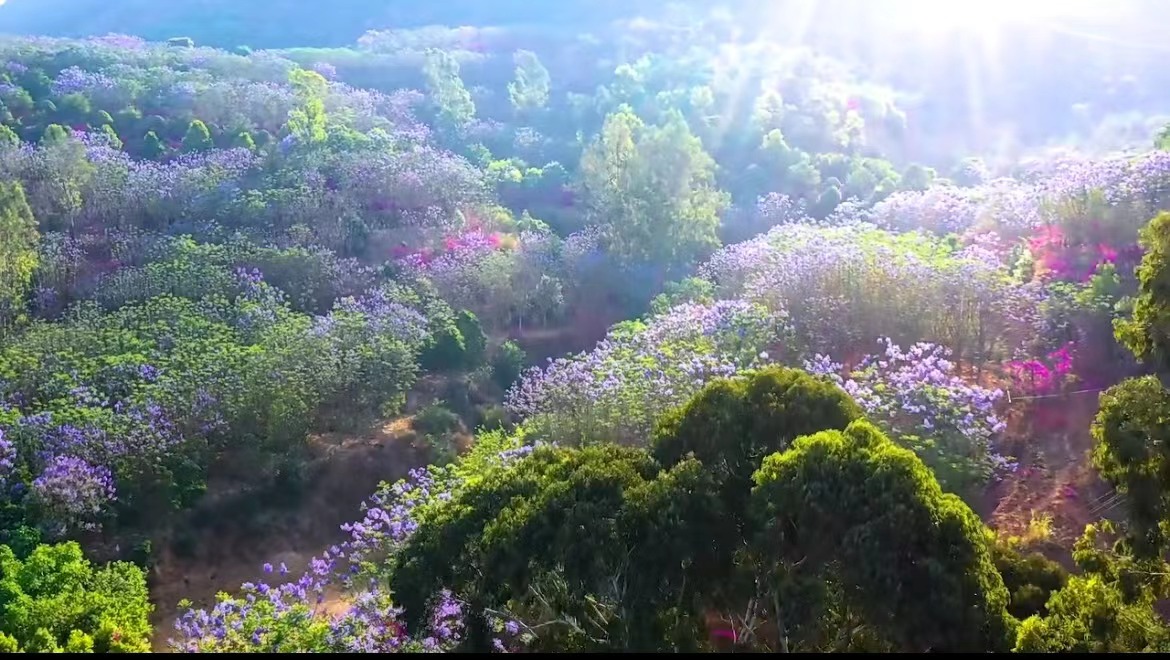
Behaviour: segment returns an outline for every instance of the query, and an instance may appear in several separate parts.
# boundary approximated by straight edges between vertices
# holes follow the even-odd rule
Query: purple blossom
[[[885,338],[883,353],[868,356],[849,372],[826,356],[818,354],[803,364],[810,373],[829,377],[854,398],[872,420],[885,428],[894,438],[907,441],[936,472],[941,480],[956,488],[961,481],[981,480],[991,477],[1008,462],[993,451],[995,440],[1007,427],[996,411],[996,405],[1003,397],[1003,391],[969,384],[957,376],[955,363],[949,360],[950,352],[942,347],[926,343],[918,343],[905,350]]]
[[[328,62],[316,62],[310,67],[313,71],[319,74],[328,80],[333,80],[337,78],[337,68]]]
[[[13,442],[5,438],[4,430],[0,428],[0,490],[7,490],[9,484],[8,480],[16,466],[17,451]]]
[[[643,443],[661,414],[685,402],[713,378],[729,377],[758,364],[762,353],[785,342],[789,329],[787,316],[782,312],[772,312],[759,305],[741,301],[721,301],[711,305],[683,304],[644,324],[619,326],[589,353],[550,362],[546,368],[529,370],[509,392],[505,403],[515,413],[527,419],[527,427],[536,436],[559,443],[585,444],[603,441]]]
[[[72,66],[61,71],[52,84],[53,95],[62,96],[75,93],[84,93],[102,90],[110,90],[117,87],[117,82],[112,78],[103,74],[84,70],[76,66]]]
[[[100,466],[95,466],[81,459],[68,456],[57,456],[52,459],[42,473],[33,481],[31,489],[33,499],[43,508],[54,527],[52,531],[62,534],[71,529],[97,529],[99,520],[107,505],[116,499],[113,477],[109,470]]]
[[[716,284],[719,297],[740,299],[787,311],[800,346],[813,353],[848,354],[864,350],[874,336],[889,336],[901,343],[925,340],[965,348],[960,358],[983,362],[998,354],[1008,354],[1030,338],[1037,313],[1040,288],[1013,282],[1007,264],[985,250],[954,251],[933,236],[917,232],[895,234],[866,224],[826,227],[795,224],[778,226],[760,237],[722,249],[700,269],[700,274]]]

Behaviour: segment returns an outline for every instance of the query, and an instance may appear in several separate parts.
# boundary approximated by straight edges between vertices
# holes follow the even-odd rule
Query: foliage
[[[200,120],[197,119],[192,121],[182,141],[182,148],[184,152],[197,152],[206,151],[214,147],[208,127]]]
[[[515,75],[515,81],[508,85],[509,96],[513,105],[518,112],[522,112],[543,109],[549,101],[550,87],[549,72],[543,65],[535,53],[525,50],[519,50],[513,55],[516,66]]]
[[[16,182],[8,183],[0,182],[0,321],[11,321],[22,306],[38,262],[38,236],[36,221],[28,204],[22,186]]]
[[[460,76],[460,65],[448,52],[435,49],[428,51],[424,72],[426,77],[428,90],[437,109],[440,121],[456,129],[461,129],[473,120],[476,110],[475,105]]]
[[[132,564],[120,562],[96,569],[85,557],[77,543],[70,542],[57,545],[39,545],[26,557],[18,558],[8,546],[0,546],[0,634],[0,644],[15,645],[7,652],[149,652],[150,614],[153,608],[148,599],[146,580],[141,570]]]
[[[302,103],[301,107],[289,111],[287,127],[290,134],[299,144],[309,147],[320,145],[328,139],[326,110],[324,104],[328,83],[324,77],[314,71],[295,70],[290,73],[290,82],[300,98]]]
[[[1010,597],[995,567],[984,527],[976,515],[954,495],[944,494],[928,470],[910,451],[898,447],[869,423],[858,420],[842,431],[825,431],[798,439],[789,451],[767,457],[755,477],[754,502],[767,515],[769,542],[765,551],[790,580],[808,575],[839,580],[846,595],[844,604],[864,627],[872,627],[874,634],[894,649],[909,651],[1005,651],[1010,644],[1015,622],[1006,610]],[[804,601],[802,607],[819,610],[828,604]]]
[[[416,415],[412,425],[418,431],[425,434],[446,434],[460,427],[460,420],[457,415],[441,405],[436,404],[425,408]]]
[[[1073,555],[1083,574],[1071,576],[1064,587],[1053,593],[1047,604],[1047,614],[1032,616],[1021,622],[1014,651],[1019,652],[1165,652],[1170,646],[1170,633],[1155,609],[1155,603],[1167,595],[1166,565],[1164,560],[1129,556],[1122,546],[1107,551],[1101,547],[1113,530],[1109,522],[1086,526],[1084,535],[1074,544]]]
[[[628,528],[627,518],[637,519],[639,506],[664,506],[671,501],[648,486],[657,471],[644,451],[604,447],[577,452],[539,450],[512,470],[488,476],[459,499],[465,505],[421,527],[404,550],[391,584],[412,628],[422,622],[410,613],[419,611],[425,594],[435,582],[450,584],[471,603],[497,607],[506,603],[508,593],[523,592],[532,579],[554,568],[568,590],[567,615],[586,622],[586,594],[598,590],[627,552],[628,542],[622,538],[639,530]],[[655,627],[657,596],[653,587],[676,572],[646,558],[632,565],[627,577],[647,586],[627,589],[626,620],[607,621],[618,630],[604,630],[620,648],[643,648],[658,641]],[[663,476],[663,486],[680,479],[672,494],[685,500],[669,505],[680,515],[705,515],[702,493],[687,496],[685,488],[702,487],[697,474],[688,474],[680,468],[673,479]],[[574,634],[569,628],[560,648],[597,648],[587,635]],[[469,643],[476,647],[479,623],[470,621]],[[483,538],[474,545],[466,535],[478,524]],[[584,532],[571,542],[559,529]],[[650,531],[655,539],[665,540],[668,529]],[[544,552],[532,557],[524,548],[543,546]]]
[[[501,345],[496,351],[491,363],[493,381],[502,389],[506,390],[512,386],[521,375],[526,359],[526,353],[513,341],[508,341]]]
[[[1100,398],[1100,407],[1092,427],[1094,442],[1092,460],[1102,477],[1114,485],[1125,497],[1135,551],[1141,556],[1153,556],[1162,552],[1170,519],[1170,484],[1167,479],[1170,456],[1170,422],[1164,413],[1170,406],[1170,393],[1155,376],[1127,380],[1103,393]]]
[[[718,215],[729,203],[728,196],[715,187],[713,159],[703,150],[700,140],[692,134],[681,114],[670,114],[663,126],[648,126],[626,105],[608,117],[597,140],[585,152],[581,160],[582,183],[592,222],[603,225],[607,246],[626,263],[652,262],[671,266],[687,264],[717,245]]]
[[[0,354],[4,400],[20,402],[0,417],[0,426],[16,448],[15,471],[31,489],[26,498],[16,492],[7,498],[25,504],[46,529],[59,534],[101,523],[116,492],[118,514],[148,520],[189,504],[201,490],[215,453],[229,447],[254,455],[252,481],[268,462],[263,456],[276,456],[296,448],[328,409],[352,418],[380,414],[400,406],[417,373],[415,357],[427,338],[426,320],[417,312],[380,294],[340,300],[330,313],[315,318],[291,311],[256,272],[242,271],[230,290],[194,300],[163,294],[104,315],[91,307],[67,324],[38,323]]]
[[[475,314],[467,310],[462,310],[455,316],[455,325],[463,339],[466,350],[464,365],[468,368],[473,368],[482,364],[486,358],[487,338],[478,319]]]
[[[187,515],[211,484],[245,501],[307,470],[313,432],[359,433],[367,424],[406,413],[441,456],[374,494],[342,543],[278,586],[260,582],[180,618],[175,648],[188,651],[727,650],[1162,650],[1151,604],[1164,595],[1158,445],[1164,392],[1153,379],[1120,385],[1101,401],[1094,460],[1131,506],[1130,535],[1111,552],[1078,544],[1078,578],[993,543],[967,510],[937,486],[966,493],[1013,463],[1000,454],[1005,404],[1037,433],[1045,411],[1018,398],[1105,387],[1136,370],[1111,334],[1158,368],[1159,218],[1136,245],[1138,228],[1170,205],[1170,151],[1097,157],[1051,154],[1013,164],[1006,158],[1069,132],[1140,132],[1170,77],[1102,46],[1090,67],[1064,36],[1045,46],[1070,56],[1018,57],[1016,27],[1001,29],[1013,71],[1039,60],[1077,79],[1039,85],[955,85],[928,77],[958,52],[898,30],[898,48],[885,48],[882,11],[818,2],[795,49],[776,8],[635,7],[629,2],[566,3],[537,17],[514,1],[317,12],[271,0],[261,20],[250,2],[221,8],[244,21],[184,21],[182,2],[153,13],[156,44],[135,36],[0,39],[0,539],[22,558],[46,535],[144,559],[143,538],[197,538]],[[85,616],[80,624],[0,634],[3,651],[100,651],[111,642]],[[68,9],[80,31],[135,12],[110,12],[80,0]],[[29,12],[58,21],[54,1],[7,0],[0,21]],[[584,347],[619,317],[598,347],[520,374],[525,363]],[[750,474],[764,463],[787,476],[751,490]],[[466,448],[462,420],[498,427]],[[1134,101],[1140,110],[1112,126],[1102,116]],[[455,17],[472,27],[403,27]],[[991,154],[992,132],[1021,140]],[[504,411],[488,378],[511,391]],[[1008,90],[973,104],[970,90]],[[1027,619],[1020,637],[1005,611]]]
[[[991,548],[996,569],[1000,574],[1010,595],[1008,610],[1015,618],[1024,619],[1033,615],[1044,615],[1051,594],[1065,586],[1069,577],[1067,571],[1060,565],[1035,552],[1027,554],[1006,542],[998,541]]]
[[[1133,306],[1132,318],[1115,322],[1118,340],[1131,350],[1138,358],[1164,371],[1170,364],[1170,341],[1165,334],[1170,325],[1167,306],[1170,296],[1167,292],[1168,262],[1170,254],[1170,213],[1160,213],[1141,232],[1141,244],[1146,252],[1137,273],[1139,281],[1139,291]]]
[[[715,290],[712,283],[701,278],[690,277],[677,282],[669,282],[664,288],[664,292],[651,301],[650,310],[651,314],[658,315],[664,314],[672,308],[686,303],[707,304],[713,303]]]
[[[771,367],[731,379],[721,379],[711,382],[683,406],[663,416],[654,434],[653,454],[664,466],[674,466],[689,457],[696,458],[724,489],[726,510],[738,517],[746,505],[746,495],[750,492],[752,475],[759,467],[763,457],[785,450],[798,437],[829,429],[842,430],[862,416],[861,408],[842,390],[830,383],[794,369]]]

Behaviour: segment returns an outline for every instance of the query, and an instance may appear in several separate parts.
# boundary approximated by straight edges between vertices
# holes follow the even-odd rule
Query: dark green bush
[[[763,457],[785,449],[798,437],[824,430],[843,430],[853,421],[863,417],[862,410],[846,393],[834,384],[796,369],[774,367],[750,373],[744,378],[718,380],[709,384],[687,404],[664,416],[653,437],[654,455],[665,466],[673,466],[692,454],[731,488],[745,497],[750,490],[751,476],[759,467]]]
[[[440,404],[434,404],[423,409],[414,417],[413,428],[421,434],[430,435],[451,433],[459,428],[461,421],[458,415]]]
[[[475,314],[467,310],[463,310],[456,315],[455,324],[463,337],[465,349],[463,368],[471,369],[483,364],[486,356],[487,338],[478,319]]]
[[[1015,617],[1023,619],[1034,614],[1043,616],[1046,612],[1046,604],[1051,594],[1065,585],[1068,579],[1068,573],[1058,564],[1037,553],[1025,554],[1002,542],[992,546],[992,557],[997,569],[1001,575],[1010,595],[1008,610]]]
[[[452,323],[439,329],[434,333],[431,344],[425,349],[420,357],[420,363],[423,368],[429,371],[448,371],[457,369],[465,363],[467,351],[465,341],[460,330]]]
[[[508,341],[501,345],[497,350],[491,364],[493,381],[502,389],[508,389],[519,378],[526,360],[526,354],[514,341]]]

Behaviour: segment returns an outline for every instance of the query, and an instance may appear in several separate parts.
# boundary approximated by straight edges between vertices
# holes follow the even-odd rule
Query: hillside
[[[701,2],[384,2],[5,1],[0,36],[0,652],[1170,652],[1170,330],[1170,80],[1151,3],[1130,1],[729,0],[720,8]]]

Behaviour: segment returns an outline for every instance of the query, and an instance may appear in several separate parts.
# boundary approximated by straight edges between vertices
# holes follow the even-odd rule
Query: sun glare
[[[1031,23],[1080,16],[1102,6],[1101,0],[902,0],[905,22],[926,30],[953,31],[981,31],[1011,24]]]

